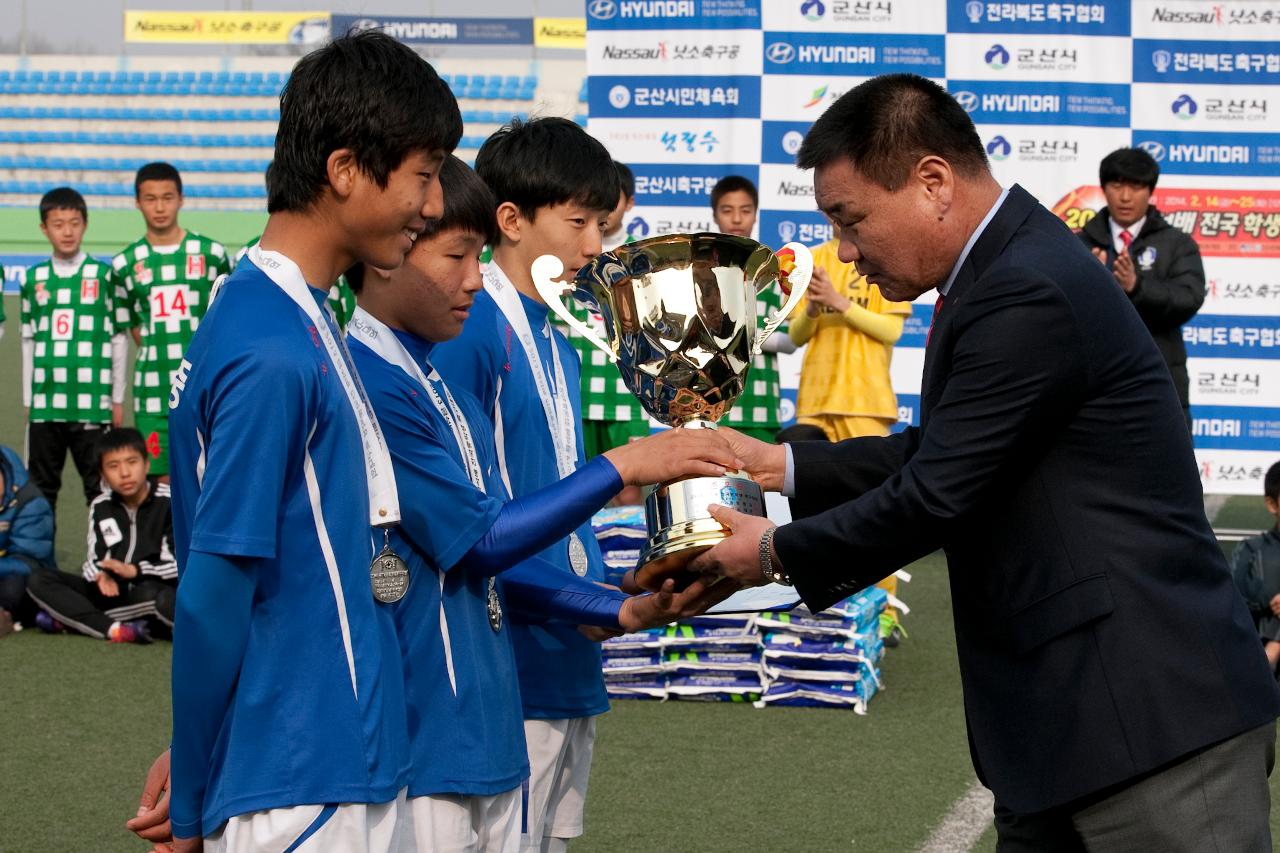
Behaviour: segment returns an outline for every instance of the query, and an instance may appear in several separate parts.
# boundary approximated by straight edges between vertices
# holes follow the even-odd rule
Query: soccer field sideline
[[[737,850],[749,845],[758,849],[916,851],[930,841],[929,852],[994,849],[990,825],[975,846],[944,820],[958,803],[982,802],[971,789],[974,779],[965,738],[944,560],[935,554],[910,568],[915,580],[901,591],[912,610],[905,623],[911,637],[886,657],[883,673],[885,690],[871,702],[867,717],[836,710],[774,708],[761,711],[737,704],[619,701],[602,720],[584,837],[574,851]],[[169,738],[168,645],[118,647],[81,638],[26,634],[0,641],[0,685],[7,687],[0,722],[0,798],[6,818],[0,833],[0,851],[141,851],[121,825],[134,809],[145,767]],[[60,501],[57,557],[63,568],[75,571],[83,557],[85,511],[76,500]],[[7,330],[0,344],[0,386],[15,402],[19,396],[18,299],[6,296]],[[1218,525],[1255,529],[1267,523],[1258,498],[1231,498],[1218,514]],[[21,406],[0,407],[0,441],[21,450],[25,431]],[[65,482],[77,482],[70,467]]]

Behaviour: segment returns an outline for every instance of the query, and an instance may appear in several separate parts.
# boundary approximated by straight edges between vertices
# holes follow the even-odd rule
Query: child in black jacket
[[[34,571],[28,583],[28,594],[44,611],[37,624],[54,633],[65,627],[96,638],[117,642],[150,642],[149,617],[171,627],[173,622],[178,569],[173,554],[169,486],[148,477],[149,463],[145,442],[136,430],[127,428],[108,431],[98,443],[98,465],[105,488],[89,507],[88,554],[82,568],[82,577],[51,570]]]

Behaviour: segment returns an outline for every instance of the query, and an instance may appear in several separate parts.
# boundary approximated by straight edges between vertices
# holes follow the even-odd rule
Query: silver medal
[[[502,627],[503,615],[501,603],[496,588],[496,579],[491,576],[488,580],[487,610],[490,627],[496,633],[500,632]]]
[[[575,574],[581,577],[586,576],[588,569],[588,558],[584,544],[575,532],[570,534],[568,545],[568,552],[570,565]]]
[[[392,604],[402,599],[406,593],[409,582],[409,575],[407,564],[390,548],[389,534],[384,528],[384,546],[371,563],[370,572],[372,592],[375,599],[381,603]]]

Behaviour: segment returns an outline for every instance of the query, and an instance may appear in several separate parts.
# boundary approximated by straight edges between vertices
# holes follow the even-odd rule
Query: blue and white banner
[[[903,72],[925,75],[943,83],[974,120],[997,179],[1005,186],[1020,183],[1077,229],[1104,203],[1096,182],[1099,161],[1116,148],[1139,145],[1154,156],[1162,170],[1156,201],[1172,224],[1195,236],[1204,257],[1209,292],[1200,314],[1184,327],[1198,459],[1206,491],[1258,494],[1264,469],[1280,457],[1280,0],[1096,0],[1089,2],[938,0],[591,0],[587,2],[590,130],[637,174],[637,199],[626,225],[633,237],[713,228],[708,191],[721,176],[740,173],[757,183],[761,197],[757,238],[774,247],[795,239],[814,246],[832,238],[832,226],[814,206],[813,176],[794,168],[795,155],[814,120],[843,94],[874,75]],[[895,349],[891,373],[903,425],[919,422],[919,381],[933,298],[921,298]],[[792,418],[802,353],[781,357],[784,418]]]

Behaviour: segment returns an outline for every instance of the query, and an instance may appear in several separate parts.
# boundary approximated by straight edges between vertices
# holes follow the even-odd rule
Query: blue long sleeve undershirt
[[[256,579],[249,560],[220,556],[192,550],[188,556],[177,595],[171,683],[174,726],[171,750],[170,817],[174,837],[185,838],[200,836],[203,804],[213,750],[232,700],[248,640]]]
[[[554,619],[575,624],[618,629],[621,606],[629,597],[625,593],[567,573],[540,557],[531,557],[502,573],[502,583],[507,595],[508,609],[526,623],[537,623]]]
[[[491,575],[502,572],[551,546],[577,529],[622,489],[624,484],[616,468],[603,456],[598,456],[567,477],[522,497],[511,499],[504,504],[493,525],[459,561],[457,566],[469,571],[478,571]]]

